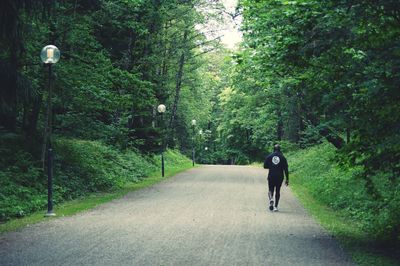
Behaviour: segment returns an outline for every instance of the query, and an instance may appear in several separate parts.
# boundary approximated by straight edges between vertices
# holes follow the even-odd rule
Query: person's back
[[[272,178],[278,180],[283,180],[284,178],[284,173],[287,171],[288,167],[287,161],[286,159],[280,151],[274,151],[274,152],[267,156],[267,157],[264,163],[264,167],[265,169],[269,169],[268,178]]]

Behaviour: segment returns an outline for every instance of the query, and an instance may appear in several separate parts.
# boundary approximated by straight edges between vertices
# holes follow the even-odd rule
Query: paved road
[[[131,193],[123,198],[71,217],[65,217],[45,222],[11,233],[0,236],[0,265],[201,265],[353,265],[337,244],[309,215],[294,197],[289,188],[283,188],[279,213],[270,213],[266,207],[266,171],[258,168],[234,166],[203,166],[180,174],[152,187]]]

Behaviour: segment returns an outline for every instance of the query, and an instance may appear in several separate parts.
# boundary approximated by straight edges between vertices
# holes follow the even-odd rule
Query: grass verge
[[[313,197],[308,189],[299,181],[295,173],[291,177],[291,184],[292,190],[296,196],[313,217],[334,237],[338,240],[344,249],[352,258],[355,263],[359,265],[379,265],[385,266],[400,265],[399,261],[395,254],[396,252],[396,247],[390,246],[388,248],[387,243],[380,243],[370,238],[367,233],[361,230],[357,222],[353,219],[351,219],[346,211],[333,210]]]
[[[322,146],[287,154],[291,172],[290,183],[293,191],[302,204],[310,213],[332,236],[336,238],[347,253],[352,257],[353,261],[359,265],[385,265],[383,266],[399,265],[399,255],[395,243],[391,243],[377,240],[365,227],[366,220],[357,218],[351,215],[351,211],[355,209],[357,205],[362,206],[368,204],[365,198],[358,196],[360,190],[363,186],[357,183],[358,181],[353,179],[351,172],[341,169],[335,165],[334,161],[331,161],[332,153],[330,146],[324,145],[320,145]],[[355,206],[352,210],[345,206]]]
[[[80,212],[91,209],[99,205],[121,197],[130,192],[151,186],[177,174],[193,167],[192,162],[188,161],[172,167],[166,167],[164,179],[161,176],[161,171],[157,171],[153,173],[148,177],[137,183],[129,183],[120,189],[110,192],[98,193],[94,193],[83,198],[66,202],[57,206],[55,206],[54,211],[57,215],[56,217],[44,217],[45,210],[39,211],[25,217],[17,219],[13,219],[4,223],[0,224],[0,234],[7,232],[14,231],[27,226],[50,219],[57,219],[57,217],[61,217],[73,215]]]

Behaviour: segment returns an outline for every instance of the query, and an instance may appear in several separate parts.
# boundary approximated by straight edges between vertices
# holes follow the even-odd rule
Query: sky
[[[231,49],[234,49],[237,44],[242,41],[242,35],[238,29],[239,23],[240,25],[241,18],[236,18],[236,19],[235,23],[232,19],[228,18],[227,18],[225,23],[226,27],[225,26],[221,33],[224,36],[221,38],[221,42],[226,46]],[[228,12],[233,13],[237,4],[237,0],[221,0]]]
[[[210,19],[205,23],[196,25],[196,29],[204,33],[207,39],[211,40],[220,39],[221,43],[225,46],[230,49],[235,49],[242,40],[242,34],[239,30],[240,25],[242,20],[242,16],[237,16],[234,21],[232,18],[233,17],[227,14],[234,14],[237,3],[237,0],[219,0],[218,3],[222,3],[225,8],[223,13],[220,9],[220,6],[216,5],[198,7],[199,12],[201,12],[206,15],[217,15],[218,19],[213,19],[213,16],[209,16]],[[220,21],[220,17],[222,13],[224,21]]]

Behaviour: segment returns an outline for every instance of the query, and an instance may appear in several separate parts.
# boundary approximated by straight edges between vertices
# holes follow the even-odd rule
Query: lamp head
[[[166,111],[166,106],[164,104],[160,104],[159,106],[158,104],[157,111],[162,114],[163,113]]]
[[[58,62],[60,58],[60,51],[56,46],[52,45],[46,45],[42,50],[40,54],[41,60],[43,63],[48,64],[54,64]]]

